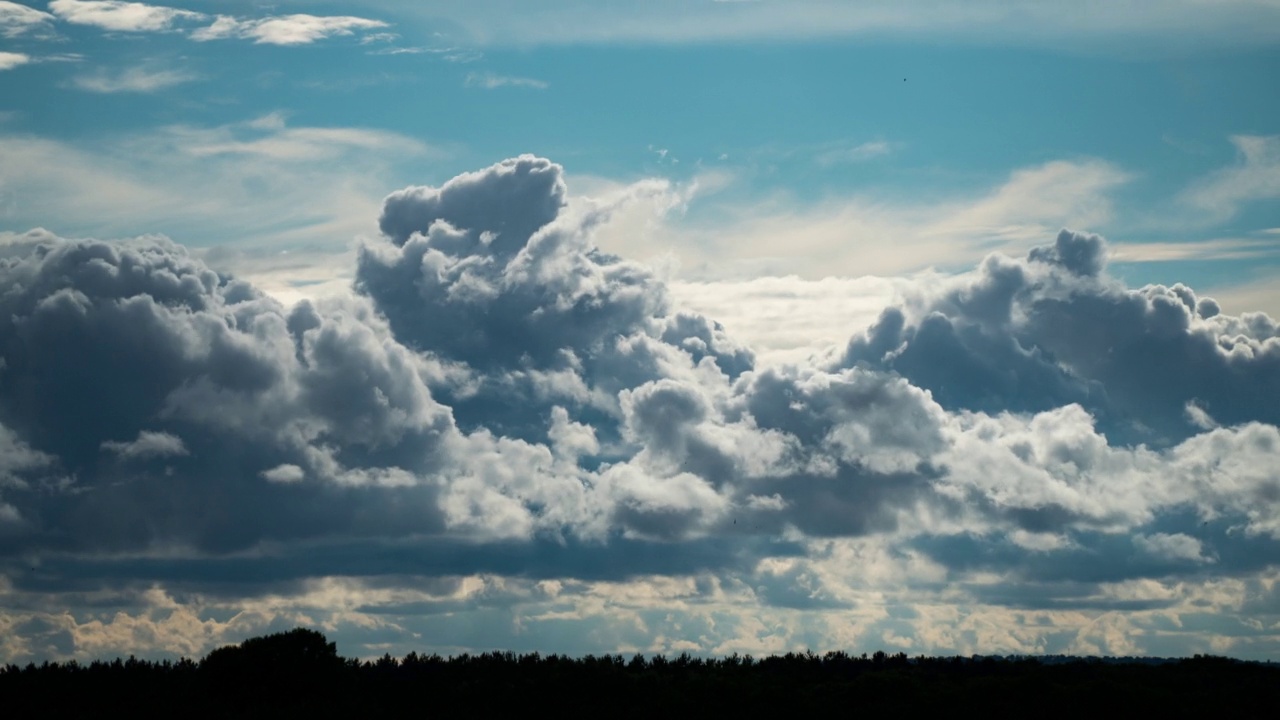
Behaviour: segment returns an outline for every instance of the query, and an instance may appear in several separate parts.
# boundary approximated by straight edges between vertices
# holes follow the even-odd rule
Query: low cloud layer
[[[0,247],[0,391],[0,660],[129,652],[195,654],[215,643],[299,622],[323,625],[355,654],[501,647],[565,652],[638,651],[761,652],[798,648],[899,648],[916,652],[1275,653],[1280,489],[1280,328],[1264,313],[1230,316],[1185,286],[1129,288],[1107,274],[1104,239],[1066,230],[1020,258],[993,254],[967,274],[897,283],[899,301],[821,361],[765,366],[711,318],[679,307],[653,268],[600,251],[592,239],[629,201],[569,203],[561,166],[524,155],[431,187],[408,187],[385,198],[377,236],[359,247],[350,295],[286,307],[246,282],[214,271],[182,247],[158,236],[111,242],[27,232]],[[631,197],[660,191],[640,183]]]

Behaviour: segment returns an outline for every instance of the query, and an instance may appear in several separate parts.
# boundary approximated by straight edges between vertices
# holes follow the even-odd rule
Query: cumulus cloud
[[[235,633],[308,619],[367,642],[370,627],[400,638],[422,633],[444,651],[552,641],[564,651],[753,651],[884,643],[927,652],[1158,652],[1137,630],[1213,612],[1224,624],[1280,615],[1265,597],[1280,536],[1280,429],[1271,398],[1280,395],[1280,328],[1265,314],[1229,315],[1185,286],[1129,288],[1107,274],[1105,240],[1068,230],[1016,257],[994,254],[968,273],[897,280],[878,319],[819,361],[757,365],[753,352],[708,316],[680,306],[654,269],[601,251],[594,238],[625,203],[570,199],[562,166],[523,155],[433,186],[410,186],[385,197],[377,237],[364,239],[355,258],[353,293],[287,308],[246,281],[213,270],[185,248],[158,236],[111,242],[31,232],[0,245],[0,408],[0,570],[4,581],[0,652],[7,658],[98,653],[149,627],[155,653],[191,652]],[[207,151],[272,154],[268,147],[205,138]],[[1179,653],[1200,647],[1208,630],[1177,633]]]
[[[1032,250],[1022,262],[994,255],[975,274],[958,277],[950,287],[913,305],[888,308],[874,327],[852,340],[842,362],[847,365],[864,364],[901,373],[951,409],[1040,411],[1075,402],[1091,409],[1115,441],[1166,444],[1184,439],[1200,428],[1184,410],[1193,399],[1222,423],[1280,422],[1275,407],[1262,399],[1279,390],[1280,343],[1275,322],[1265,314],[1221,315],[1216,303],[1181,285],[1126,289],[1104,275],[1105,243],[1097,236],[1062,231],[1054,245]]]

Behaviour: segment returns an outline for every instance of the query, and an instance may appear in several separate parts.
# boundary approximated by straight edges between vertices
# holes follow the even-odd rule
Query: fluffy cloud
[[[1126,289],[1104,275],[1105,245],[1099,237],[1062,231],[1053,246],[1035,249],[1021,262],[992,255],[974,275],[961,277],[945,289],[912,305],[887,309],[874,327],[852,340],[841,363],[893,370],[929,391],[948,409],[1040,411],[1077,402],[1095,414],[1115,441],[1166,444],[1182,440],[1198,430],[1199,423],[1184,411],[1189,402],[1223,423],[1280,422],[1275,405],[1267,400],[1280,390],[1280,328],[1264,313],[1224,316],[1213,299],[1201,298],[1184,285]]]
[[[1280,540],[1280,431],[1270,398],[1280,396],[1280,330],[1266,314],[1228,315],[1184,286],[1129,289],[1107,275],[1103,239],[1068,231],[1017,259],[995,254],[970,273],[897,282],[893,305],[824,362],[757,366],[752,353],[711,319],[677,305],[653,269],[600,251],[593,239],[623,204],[569,201],[562,167],[524,155],[431,187],[408,187],[385,198],[377,237],[359,247],[351,294],[288,308],[164,238],[73,241],[35,230],[0,247],[0,423],[0,651],[8,658],[96,653],[142,641],[155,653],[191,653],[231,635],[300,622],[322,625],[369,647],[424,632],[441,651],[550,642],[563,651],[762,651],[858,644],[935,652],[1168,652],[1163,636],[1182,654],[1226,642],[1239,653],[1270,653],[1265,633],[1233,630],[1280,615],[1270,589]],[[1209,629],[1156,632],[1183,622]]]
[[[211,16],[204,13],[158,5],[118,0],[54,0],[48,4],[53,16],[7,2],[0,2],[0,26],[5,36],[15,36],[47,23],[54,16],[69,23],[120,32],[157,32],[173,30],[177,25],[209,22]],[[309,44],[335,36],[349,36],[356,32],[388,27],[383,21],[351,16],[320,16],[301,14],[247,18],[219,14],[212,17],[212,23],[191,31],[188,36],[196,42],[235,38],[252,40],[256,43],[287,46]]]
[[[160,31],[170,29],[176,21],[206,19],[206,15],[196,12],[149,4],[116,0],[52,0],[49,4],[50,10],[60,18],[74,24],[93,26],[106,30],[132,32]]]
[[[30,56],[22,53],[4,52],[0,52],[0,71],[9,70],[20,66],[26,64],[31,61]]]
[[[212,25],[191,33],[192,40],[203,41],[235,38],[252,39],[256,44],[290,45],[308,44],[334,36],[350,36],[356,31],[388,27],[386,22],[350,16],[316,16],[305,13],[256,19],[240,19],[219,14]]]

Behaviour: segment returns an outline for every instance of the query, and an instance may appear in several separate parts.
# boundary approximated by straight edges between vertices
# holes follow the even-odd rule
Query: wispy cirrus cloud
[[[816,156],[815,160],[818,164],[826,166],[863,162],[871,159],[888,155],[893,149],[893,145],[886,141],[872,141],[849,147],[841,147],[823,151]]]
[[[131,67],[114,73],[104,69],[91,73],[76,76],[71,80],[72,85],[78,89],[101,94],[128,93],[150,93],[199,79],[198,75],[189,71],[148,67]]]
[[[1111,191],[1130,180],[1130,174],[1106,161],[1090,159],[1054,161],[1013,171],[1003,182],[975,193],[927,202],[894,201],[863,195],[829,199],[803,207],[786,196],[749,200],[706,200],[701,211],[711,219],[690,219],[674,225],[655,245],[625,251],[653,253],[658,246],[667,249],[680,259],[682,270],[700,279],[794,274],[813,279],[834,275],[879,275],[918,271],[930,266],[945,267],[971,262],[992,251],[1018,252],[1063,226],[1102,227],[1112,218]],[[719,208],[709,213],[708,204]]]
[[[853,37],[954,38],[1010,45],[1052,45],[1066,49],[1110,52],[1129,51],[1134,44],[1158,40],[1165,48],[1180,43],[1268,43],[1280,36],[1280,8],[1274,3],[1251,0],[1219,0],[1208,13],[1204,0],[1171,0],[1159,3],[1110,3],[1083,14],[1055,0],[1029,0],[1012,5],[998,0],[982,0],[961,4],[932,0],[871,0],[854,4],[816,0],[794,0],[787,2],[719,2],[693,3],[682,0],[654,0],[644,3],[619,4],[572,0],[532,4],[505,0],[476,0],[467,3],[432,4],[416,11],[436,19],[445,19],[481,46],[626,42],[681,43],[733,40],[794,40]],[[1125,37],[1123,48],[1113,41]],[[394,3],[375,0],[390,8]],[[397,12],[405,6],[395,2]]]
[[[1194,206],[1209,213],[1215,220],[1224,220],[1234,216],[1244,204],[1256,201],[1280,198],[1280,136],[1237,135],[1229,138],[1239,153],[1235,165],[1222,169],[1187,189],[1183,197]]]
[[[0,37],[13,38],[31,33],[48,32],[55,16],[28,6],[6,0],[0,0]]]
[[[547,82],[533,78],[500,75],[492,72],[473,72],[466,75],[465,84],[469,87],[477,87],[485,89],[495,89],[505,87],[521,87],[541,90],[550,87]]]
[[[1161,262],[1195,260],[1242,260],[1280,254],[1280,248],[1276,242],[1254,238],[1217,238],[1201,241],[1129,243],[1115,246],[1111,255],[1112,262]]]
[[[201,244],[239,238],[258,247],[273,243],[327,243],[325,251],[343,252],[352,237],[370,231],[389,168],[402,159],[422,156],[429,149],[419,141],[390,132],[346,127],[292,127],[279,113],[248,121],[213,126],[173,125],[107,140],[88,147],[21,134],[0,134],[0,216],[8,227],[51,226],[60,232],[111,235],[135,233],[139,226]]]

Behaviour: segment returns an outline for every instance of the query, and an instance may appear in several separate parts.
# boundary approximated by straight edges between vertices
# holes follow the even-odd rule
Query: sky
[[[0,663],[100,657],[198,657],[221,645],[302,625],[323,631],[347,657],[476,652],[766,654],[796,650],[952,654],[1220,655],[1280,661],[1280,64],[1280,4],[1271,0],[1177,0],[1104,3],[768,0],[338,2],[0,0]]]

